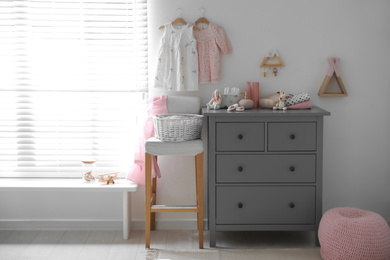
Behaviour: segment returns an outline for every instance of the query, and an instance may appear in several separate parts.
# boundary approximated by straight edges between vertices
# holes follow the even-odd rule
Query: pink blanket
[[[145,141],[150,138],[154,136],[154,130],[153,117],[154,115],[168,113],[166,102],[167,96],[156,96],[151,99],[150,103],[147,108],[148,116],[144,124],[143,129],[140,133],[138,141],[135,148],[134,160],[134,164],[128,174],[126,179],[133,181],[133,182],[143,186],[145,185]],[[158,166],[157,161],[155,155],[152,158],[152,178],[156,177],[156,176],[160,178],[161,176],[160,170]]]
[[[309,100],[296,104],[288,106],[287,105],[287,109],[310,109],[311,107],[311,102],[312,101]]]

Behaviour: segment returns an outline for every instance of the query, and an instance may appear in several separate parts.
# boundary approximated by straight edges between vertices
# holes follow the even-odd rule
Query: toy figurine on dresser
[[[220,109],[222,101],[222,97],[219,90],[217,88],[213,93],[211,100],[206,104],[208,110],[209,109],[216,109],[214,110]]]
[[[279,94],[279,100],[275,105],[273,108],[274,110],[277,109],[283,110],[287,110],[287,108],[285,104],[286,99],[291,97],[290,95],[283,91],[276,92]]]

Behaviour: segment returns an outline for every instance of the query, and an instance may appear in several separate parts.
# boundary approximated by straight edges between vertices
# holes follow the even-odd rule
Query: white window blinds
[[[132,161],[134,141],[138,134],[134,131],[138,113],[142,112],[147,85],[147,0],[0,0],[0,177],[80,177],[80,161],[87,158],[95,158],[99,170],[106,173],[119,171],[125,174]]]

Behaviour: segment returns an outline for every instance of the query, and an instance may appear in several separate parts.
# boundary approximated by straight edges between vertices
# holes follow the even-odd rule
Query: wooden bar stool
[[[203,143],[201,139],[181,142],[164,142],[152,137],[145,142],[145,247],[150,249],[150,231],[155,229],[155,216],[156,212],[197,212],[197,225],[199,233],[199,248],[203,249]],[[157,180],[151,177],[152,160],[152,156],[173,156],[176,155],[195,155],[196,193],[197,203],[193,206],[174,206],[156,205],[156,198]],[[173,97],[167,97],[167,108],[169,113],[199,114],[200,110],[200,99],[197,97]]]

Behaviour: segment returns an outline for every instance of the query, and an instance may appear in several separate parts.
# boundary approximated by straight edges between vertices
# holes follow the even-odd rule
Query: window
[[[0,177],[80,177],[81,160],[87,158],[95,158],[100,171],[107,172],[124,172],[131,166],[135,139],[139,135],[134,131],[138,113],[143,110],[145,97],[147,93],[147,4],[145,0],[0,0]]]

